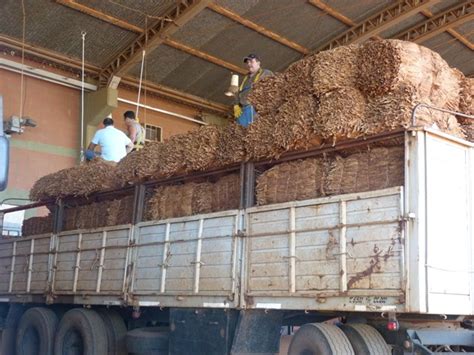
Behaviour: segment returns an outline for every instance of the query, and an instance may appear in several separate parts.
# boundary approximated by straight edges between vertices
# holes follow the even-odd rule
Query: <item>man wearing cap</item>
[[[253,106],[248,102],[248,96],[252,89],[254,84],[260,79],[273,74],[270,70],[262,69],[259,57],[255,54],[252,53],[244,57],[244,63],[247,65],[249,72],[243,79],[237,95],[237,101],[234,107],[234,116],[240,125],[247,127],[253,122],[256,116],[256,112]]]

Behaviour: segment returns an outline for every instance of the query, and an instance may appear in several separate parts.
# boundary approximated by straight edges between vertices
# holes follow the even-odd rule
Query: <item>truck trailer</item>
[[[279,160],[242,163],[224,170],[154,181],[89,196],[88,201],[119,193],[134,194],[133,222],[129,224],[90,229],[62,230],[64,210],[75,198],[43,202],[1,211],[4,215],[20,210],[46,205],[54,212],[54,227],[51,233],[15,238],[5,238],[0,241],[0,310],[3,327],[2,354],[136,354],[278,354],[282,331],[295,331],[288,354],[430,354],[438,352],[474,353],[473,315],[474,311],[473,203],[474,197],[474,144],[430,128],[414,127],[284,155]],[[268,166],[355,148],[376,146],[394,140],[404,148],[404,185],[381,189],[259,206],[255,204],[255,179]],[[144,205],[149,187],[239,171],[241,179],[240,209],[160,220],[144,221]]]

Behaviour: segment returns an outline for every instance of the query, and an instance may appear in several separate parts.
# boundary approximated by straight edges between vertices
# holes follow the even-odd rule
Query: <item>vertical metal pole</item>
[[[199,224],[199,226],[197,244],[196,252],[195,269],[194,288],[193,292],[198,294],[199,290],[200,273],[201,265],[201,255],[202,243],[203,225],[204,219],[200,219]]]
[[[59,200],[56,205],[54,216],[54,218],[53,233],[58,234],[62,231],[63,227],[64,217],[64,204],[63,200]]]
[[[134,202],[133,219],[132,224],[136,224],[140,223],[143,219],[144,206],[145,198],[146,186],[142,184],[135,186],[134,197]]]
[[[77,286],[79,273],[81,256],[82,235],[82,234],[83,233],[79,233],[78,237],[77,246],[76,262],[75,265],[73,283],[73,287],[72,291],[75,293],[77,290]]]
[[[253,163],[249,162],[247,164],[246,162],[245,176],[244,187],[245,185],[244,192],[244,200],[245,198],[244,208],[252,207],[254,205],[255,201],[255,168]]]
[[[347,243],[346,232],[347,226],[346,228],[347,218],[347,208],[346,201],[340,201],[340,233],[339,237],[340,251],[340,291],[343,292],[347,291]]]
[[[52,269],[51,284],[51,293],[54,293],[55,287],[56,276],[57,268],[57,262],[59,250],[59,235],[53,235],[53,248],[54,252]]]
[[[98,269],[98,276],[97,281],[96,292],[99,293],[101,288],[102,275],[104,266],[104,262],[107,237],[107,231],[103,231],[100,257],[100,261]]]
[[[289,217],[289,231],[290,229],[289,238],[289,293],[296,293],[296,230],[296,213],[294,205],[289,211],[290,212]]]
[[[246,177],[245,173],[246,169],[246,163],[241,163],[239,173],[240,171],[240,200],[239,209],[244,209],[245,207],[245,181]]]
[[[237,248],[238,244],[237,244],[239,237],[238,238],[239,226],[239,211],[235,217],[234,223],[234,227],[232,239],[232,257],[231,276],[232,278],[231,293],[234,297],[236,290],[236,280],[237,274],[236,276],[237,264]]]
[[[12,292],[13,284],[14,273],[15,269],[16,255],[16,251],[17,241],[13,242],[12,258],[11,263],[10,274],[9,287],[9,291],[7,292],[11,293]]]
[[[170,251],[170,244],[169,240],[170,236],[170,223],[166,223],[165,237],[165,241],[163,249],[162,264],[161,283],[160,288],[160,292],[163,293],[165,292],[166,279],[166,275],[168,264],[168,254]]]
[[[31,239],[30,250],[29,260],[28,264],[28,268],[27,283],[26,292],[28,292],[29,294],[31,287],[31,281],[33,266],[34,250],[35,238]]]

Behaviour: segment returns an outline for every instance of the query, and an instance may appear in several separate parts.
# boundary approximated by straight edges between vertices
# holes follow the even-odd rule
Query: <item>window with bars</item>
[[[161,142],[162,140],[162,128],[158,126],[147,124],[145,124],[145,140],[148,141],[154,141]]]

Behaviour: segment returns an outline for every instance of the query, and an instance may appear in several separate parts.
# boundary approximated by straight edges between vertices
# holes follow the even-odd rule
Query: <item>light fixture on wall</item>
[[[11,116],[8,120],[4,121],[4,133],[8,134],[17,133],[15,134],[20,134],[24,132],[26,126],[27,127],[36,127],[37,125],[36,121],[32,119],[29,117],[23,117]]]

